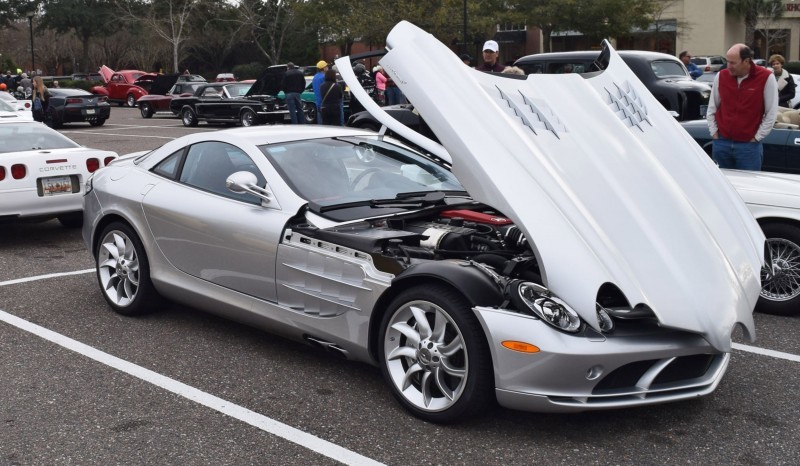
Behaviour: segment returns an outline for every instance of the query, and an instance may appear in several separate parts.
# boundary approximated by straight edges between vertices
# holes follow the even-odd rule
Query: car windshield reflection
[[[0,153],[20,152],[21,151],[72,148],[80,147],[79,145],[57,132],[43,125],[36,123],[23,123],[17,124],[9,123],[0,124],[0,141],[4,141],[0,146]]]
[[[435,191],[450,192],[454,191],[463,192],[464,188],[450,172],[422,156],[403,147],[373,138],[351,137],[353,138],[321,139],[260,146],[262,151],[276,168],[294,191],[301,197],[312,202],[316,208],[381,199],[395,199],[401,193],[423,193]]]

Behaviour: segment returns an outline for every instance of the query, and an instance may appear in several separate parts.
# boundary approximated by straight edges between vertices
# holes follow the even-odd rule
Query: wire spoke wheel
[[[786,239],[778,238],[770,238],[767,242],[773,262],[761,270],[762,286],[761,296],[769,300],[778,301],[787,301],[800,295],[800,246]]]

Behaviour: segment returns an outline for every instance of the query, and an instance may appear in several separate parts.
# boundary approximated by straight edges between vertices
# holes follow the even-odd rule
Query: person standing
[[[499,52],[499,46],[497,42],[493,40],[487,40],[483,47],[483,63],[479,66],[475,68],[479,71],[490,72],[502,72],[505,68],[498,62]]]
[[[746,170],[760,170],[763,159],[763,147],[761,142],[770,132],[776,119],[778,107],[778,93],[776,81],[768,69],[754,64],[752,50],[744,44],[735,44],[727,52],[727,68],[720,71],[715,78],[707,113],[707,123],[713,140],[712,157],[720,168],[730,168]]]
[[[377,70],[375,74],[375,80],[377,103],[381,106],[386,105],[386,95],[385,97],[387,79],[386,75],[382,67],[380,65],[376,66]]]
[[[32,110],[34,120],[40,122],[45,122],[47,118],[46,118],[49,100],[49,93],[40,76],[33,77]]]
[[[305,89],[306,85],[305,78],[301,70],[291,62],[287,62],[287,71],[284,76],[282,83],[282,89],[284,92],[292,124],[305,124],[305,115],[303,109],[303,103],[301,98],[301,94]]]
[[[320,111],[322,118],[322,124],[329,125],[342,126],[341,115],[343,107],[343,92],[341,87],[336,81],[336,72],[330,68],[324,75],[324,81],[321,87],[321,91],[322,95]]]
[[[317,111],[317,123],[322,124],[321,106],[322,104],[322,95],[320,89],[325,80],[325,74],[328,69],[328,65],[325,61],[321,60],[316,64],[317,71],[312,80],[312,88],[314,92]]]
[[[790,101],[795,98],[796,86],[794,80],[788,71],[783,68],[785,61],[784,57],[778,54],[771,55],[768,61],[773,69],[774,75],[777,81],[779,107],[791,108]]]
[[[703,71],[695,64],[691,61],[692,55],[687,51],[682,51],[679,55],[680,61],[684,64],[692,79],[696,79],[702,75]]]
[[[25,92],[29,92],[29,91],[32,87],[32,82],[31,80],[26,73],[23,72],[21,75],[21,80],[19,81],[19,85],[21,85],[25,91]]]

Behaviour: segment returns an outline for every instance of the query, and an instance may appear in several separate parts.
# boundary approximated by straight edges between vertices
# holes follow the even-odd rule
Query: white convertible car
[[[758,224],[727,179],[609,47],[610,66],[590,78],[574,75],[499,76],[468,69],[442,42],[405,21],[392,30],[381,63],[441,139],[441,146],[408,130],[408,137],[434,157],[421,154],[388,137],[362,130],[322,126],[260,126],[184,136],[148,153],[125,157],[91,177],[84,200],[84,239],[96,262],[98,289],[113,310],[127,316],[162,309],[161,296],[318,346],[337,355],[379,366],[394,397],[413,414],[432,422],[452,422],[479,413],[496,399],[503,406],[525,410],[570,412],[640,406],[695,398],[714,392],[728,367],[734,329],[741,328],[746,339],[754,338],[752,311],[759,296],[765,241]],[[338,67],[351,89],[366,106],[370,101],[345,58]],[[408,128],[399,123],[391,129],[399,134]]]
[[[43,124],[18,117],[3,118],[0,114],[0,191],[0,221],[30,220],[35,221],[57,217],[65,227],[79,227],[82,223],[82,195],[85,182],[89,175],[118,157],[115,152],[85,148]]]

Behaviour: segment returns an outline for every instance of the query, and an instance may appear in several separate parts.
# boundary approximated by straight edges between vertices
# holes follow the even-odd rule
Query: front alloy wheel
[[[480,413],[487,407],[493,384],[490,358],[484,335],[467,301],[457,292],[445,286],[434,285],[408,289],[395,298],[383,320],[380,338],[382,351],[380,357],[381,369],[395,396],[407,409],[420,418],[433,422],[445,423],[457,421]]]
[[[128,94],[127,97],[126,102],[128,107],[135,107],[136,102],[133,94]]]
[[[148,103],[141,103],[140,106],[140,112],[142,117],[145,118],[151,118],[153,114],[153,111],[151,107]]]
[[[106,300],[115,312],[125,315],[137,315],[153,311],[159,300],[158,295],[149,278],[148,262],[142,244],[130,227],[121,223],[112,223],[103,231],[96,253],[96,271],[99,284]]]
[[[769,224],[763,226],[772,262],[762,269],[762,289],[757,306],[757,311],[780,315],[792,315],[800,313],[800,228],[786,224]]]

